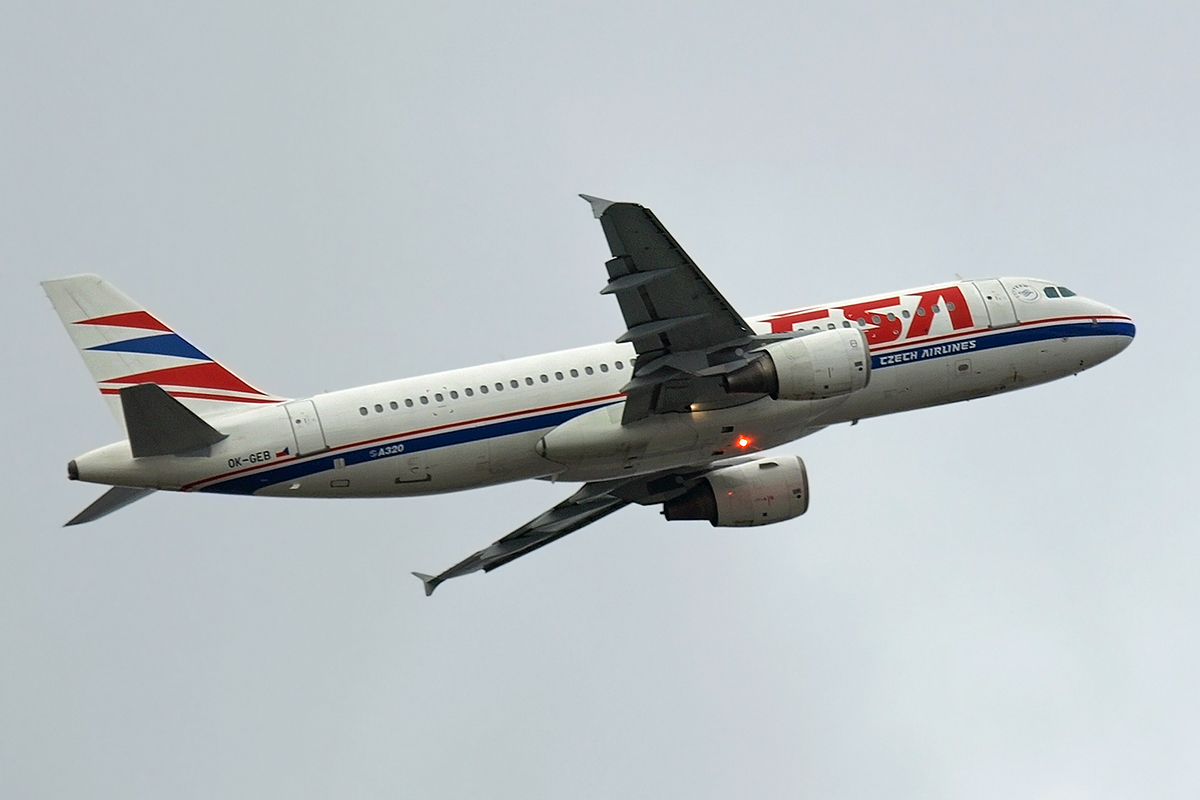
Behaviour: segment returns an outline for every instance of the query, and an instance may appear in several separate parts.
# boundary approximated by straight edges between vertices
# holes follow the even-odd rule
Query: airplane
[[[1079,373],[1118,354],[1131,343],[1136,331],[1131,317],[1047,279],[1004,277],[950,282],[745,319],[731,306],[648,208],[581,195],[591,205],[612,253],[602,294],[616,296],[626,329],[612,342],[292,399],[263,392],[209,357],[150,312],[95,275],[79,275],[41,284],[127,437],[69,461],[68,478],[114,487],[65,524],[92,522],[157,490],[285,497],[382,497],[444,493],[532,478],[583,483],[571,496],[482,550],[436,575],[415,572],[428,596],[446,579],[497,568],[632,504],[659,506],[667,521],[703,520],[720,527],[758,526],[794,519],[809,509],[809,482],[802,458],[764,452],[836,424],[1011,391]]]

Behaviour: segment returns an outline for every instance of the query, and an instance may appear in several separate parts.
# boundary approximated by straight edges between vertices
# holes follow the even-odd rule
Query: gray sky
[[[0,795],[7,797],[440,797],[1192,798],[1200,791],[1200,546],[1195,518],[1198,362],[1189,346],[1200,249],[1200,13],[1194,3],[656,3],[555,4],[9,3],[0,13],[0,304],[12,341],[2,354],[13,388],[0,403],[9,424],[0,543]],[[666,523],[650,509],[630,508],[498,572],[452,582],[427,601],[409,570],[441,570],[561,500],[571,489],[537,482],[418,500],[286,501],[158,494],[94,525],[59,527],[102,490],[66,482],[65,462],[118,434],[36,281],[88,270],[102,274],[259,386],[291,396],[613,339],[623,327],[615,302],[599,295],[607,249],[579,191],[650,205],[734,305],[746,315],[963,277],[1011,274],[1049,277],[1134,315],[1139,338],[1121,357],[1080,376],[1020,393],[833,429],[785,449],[807,459],[815,498],[805,518],[752,532]]]

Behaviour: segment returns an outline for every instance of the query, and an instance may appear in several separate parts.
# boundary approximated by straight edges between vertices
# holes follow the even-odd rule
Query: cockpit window
[[[1044,291],[1047,297],[1054,298],[1058,298],[1059,296],[1058,290],[1054,287],[1045,287]]]
[[[1058,291],[1062,297],[1070,297],[1075,296],[1076,293],[1065,287],[1059,286],[1061,287],[1057,287]]]

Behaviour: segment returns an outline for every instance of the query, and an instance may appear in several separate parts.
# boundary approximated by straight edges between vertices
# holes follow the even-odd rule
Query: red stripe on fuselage
[[[381,442],[416,436],[457,427],[464,427],[516,417],[623,398],[624,394],[618,393],[610,395],[499,414],[458,422],[410,430],[405,432],[395,433],[342,445],[313,454],[314,457],[326,457],[332,453],[340,452]],[[201,485],[227,479],[241,474],[274,467],[280,464],[305,458],[301,456],[292,456],[202,479],[181,487],[180,491],[190,491]]]
[[[1128,322],[1131,318],[1118,315],[1078,315],[1052,318],[1030,320],[1002,328],[981,327],[968,330],[958,330],[950,334],[890,343],[883,345],[870,347],[870,352],[875,354],[891,350],[904,349],[909,347],[939,342],[951,339],[966,338],[977,335],[1008,330],[1016,328],[1075,321],[1110,320]]]

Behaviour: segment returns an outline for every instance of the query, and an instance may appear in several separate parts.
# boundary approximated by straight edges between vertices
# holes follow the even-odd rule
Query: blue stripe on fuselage
[[[1039,327],[1022,327],[992,332],[950,341],[916,346],[872,356],[872,369],[879,369],[902,364],[957,355],[964,353],[1052,339],[1094,336],[1119,336],[1134,337],[1134,324],[1126,322],[1105,321],[1062,324]]]
[[[534,416],[438,432],[409,438],[399,435],[393,439],[375,441],[367,445],[342,451],[334,451],[311,460],[290,463],[271,469],[218,482],[198,489],[202,492],[237,494],[251,494],[268,486],[294,480],[325,471],[334,469],[334,458],[343,459],[347,467],[353,465],[445,447],[557,426],[577,416],[612,404],[603,403],[547,413]],[[379,451],[398,444],[403,446],[403,450],[379,455]]]
[[[296,480],[318,473],[334,469],[334,458],[342,458],[347,466],[444,447],[554,427],[582,414],[610,404],[603,403],[520,418],[449,430],[406,438],[402,435],[341,451],[332,451],[313,459],[289,463],[254,473],[212,483],[197,490],[212,493],[249,494],[275,484]],[[1089,336],[1134,336],[1134,325],[1126,322],[1086,322],[1008,329],[995,332],[985,332],[946,342],[921,345],[872,356],[872,370],[901,364],[1050,339]],[[378,451],[390,445],[404,445],[401,451],[379,455]]]

